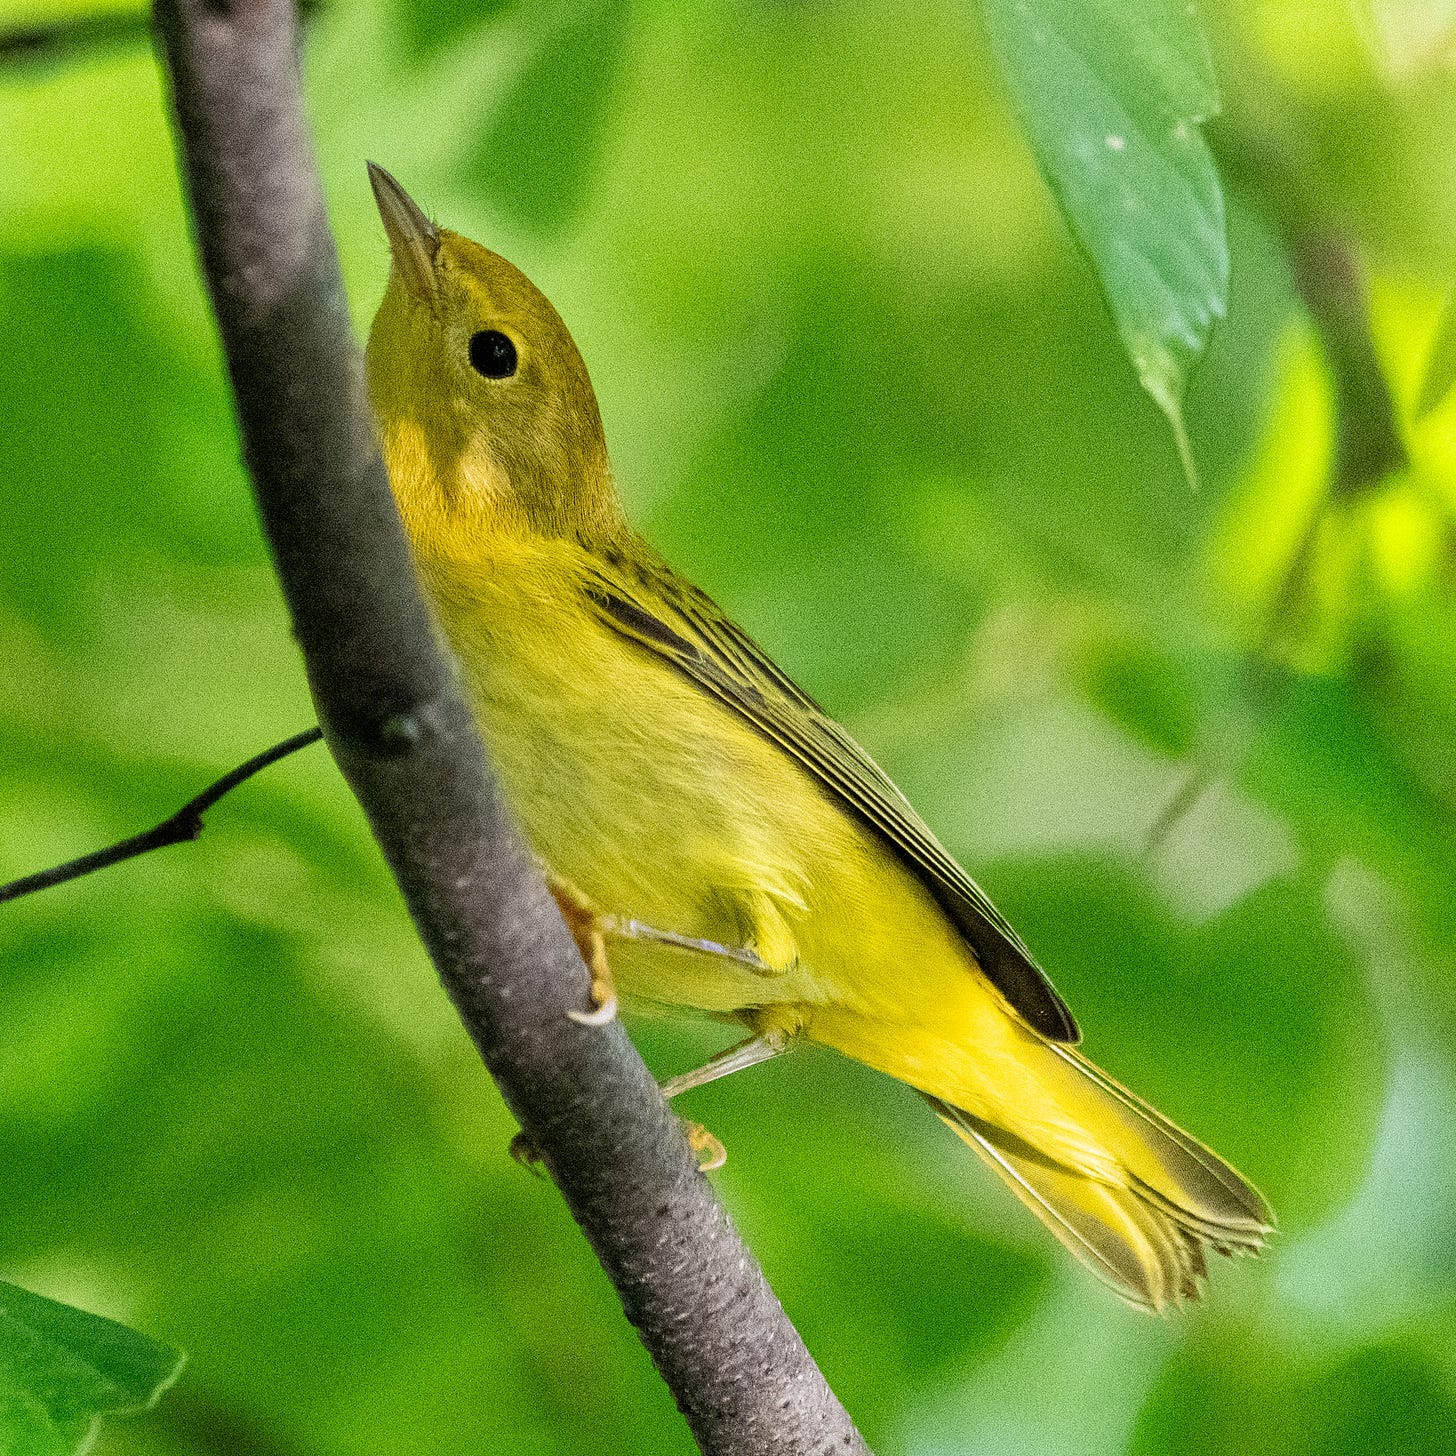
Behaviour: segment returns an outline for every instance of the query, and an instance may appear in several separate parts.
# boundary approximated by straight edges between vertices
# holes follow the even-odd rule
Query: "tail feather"
[[[1207,1274],[1205,1247],[1222,1254],[1259,1252],[1273,1226],[1272,1215],[1261,1196],[1213,1153],[1070,1049],[1058,1046],[1053,1049],[1085,1079],[1084,1090],[1102,1092],[1093,1122],[1106,1145],[1098,1170],[1072,1166],[1047,1155],[1022,1138],[933,1095],[923,1094],[937,1114],[985,1159],[1079,1261],[1129,1301],[1157,1311],[1199,1296]]]
[[[1077,1258],[1130,1301],[1157,1310],[1198,1296],[1207,1273],[1207,1253],[1257,1253],[1274,1227],[1265,1199],[1218,1156],[1065,1044],[1049,1041],[991,1001],[938,1008],[936,1024],[878,1019],[839,1004],[816,1007],[804,1030],[812,1038],[915,1087],[952,1129],[982,1156]]]
[[[1167,1237],[1139,1208],[1138,1203],[1114,1187],[1003,1145],[995,1130],[974,1117],[932,1097],[926,1098],[939,1116],[996,1170],[1009,1186],[1083,1265],[1127,1300],[1154,1308],[1195,1293],[1202,1270],[1201,1252],[1193,1241],[1191,1258],[1182,1257],[1191,1241]]]
[[[1071,1048],[1048,1043],[1048,1048],[1118,1103],[1130,1116],[1130,1123],[1143,1131],[1148,1149],[1157,1159],[1182,1194],[1175,1211],[1203,1219],[1219,1229],[1238,1228],[1248,1233],[1259,1247],[1273,1225],[1273,1215],[1265,1199],[1223,1160],[1144,1101]],[[1156,1194],[1156,1182],[1149,1189]]]

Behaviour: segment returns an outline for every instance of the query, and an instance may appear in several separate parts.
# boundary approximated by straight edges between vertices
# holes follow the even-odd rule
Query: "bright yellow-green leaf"
[[[1444,400],[1456,382],[1456,287],[1447,297],[1426,362],[1416,406],[1416,414],[1418,418],[1437,408]]]

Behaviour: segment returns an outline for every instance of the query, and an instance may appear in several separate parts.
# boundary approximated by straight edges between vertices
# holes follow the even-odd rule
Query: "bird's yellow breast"
[[[615,945],[611,956],[620,986],[628,995],[720,1013],[769,1004],[808,1008],[828,1002],[902,1019],[939,1002],[938,1022],[952,987],[985,998],[965,948],[929,895],[884,847],[791,758],[656,657],[609,630],[590,612],[581,584],[585,562],[572,542],[504,539],[462,561],[426,560],[424,575],[467,677],[472,700],[508,801],[540,859],[605,913],[635,919],[657,929],[754,949],[780,972],[768,977],[720,958],[645,945]]]

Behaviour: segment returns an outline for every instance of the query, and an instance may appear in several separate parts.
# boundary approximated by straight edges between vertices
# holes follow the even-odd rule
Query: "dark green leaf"
[[[1449,1451],[1456,1410],[1437,1361],[1423,1352],[1417,1340],[1386,1340],[1343,1359],[1304,1367],[1277,1343],[1219,1329],[1216,1336],[1201,1330],[1169,1365],[1139,1417],[1130,1447],[1133,1456],[1176,1450],[1183,1456],[1210,1456],[1236,1450],[1243,1456],[1354,1456],[1392,1456],[1396,1453]]]
[[[1196,710],[1185,674],[1167,657],[1151,652],[1135,641],[1114,639],[1092,645],[1079,672],[1090,699],[1119,725],[1159,753],[1171,758],[1183,757],[1192,750],[1197,729]]]
[[[484,23],[499,19],[511,4],[511,0],[401,0],[399,11],[401,26],[408,51],[414,60],[426,59],[447,48]]]
[[[184,1359],[179,1352],[119,1323],[42,1297],[0,1281],[0,1448],[9,1456],[67,1456],[85,1447],[93,1426],[102,1415],[137,1411],[149,1407],[178,1376]]]
[[[1195,476],[1181,409],[1188,372],[1204,351],[1215,322],[1226,312],[1228,257],[1222,190],[1199,125],[1216,114],[1220,102],[1205,39],[1192,7],[1183,0],[982,0],[993,50],[1039,163],[1074,232],[1092,260],[1139,379],[1170,421],[1190,481]]]

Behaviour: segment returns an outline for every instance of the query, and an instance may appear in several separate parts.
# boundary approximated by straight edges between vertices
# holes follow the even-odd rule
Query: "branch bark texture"
[[[582,1028],[565,1014],[589,1004],[582,960],[498,795],[478,735],[422,601],[377,445],[301,103],[295,10],[288,0],[157,0],[155,18],[171,84],[197,239],[226,354],[247,462],[328,745],[366,813],[442,979],[497,1083],[567,1200],[705,1453],[860,1453],[867,1450],[697,1168],[680,1129],[621,1027]]]

